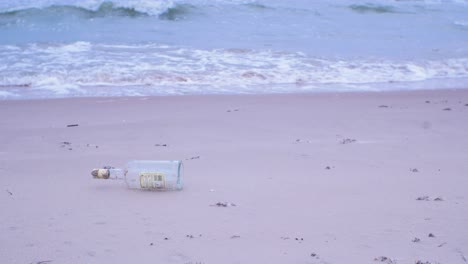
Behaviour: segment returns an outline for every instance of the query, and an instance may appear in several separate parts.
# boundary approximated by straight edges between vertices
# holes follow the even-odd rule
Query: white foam
[[[317,58],[301,53],[290,53],[265,50],[234,50],[226,49],[208,50],[192,49],[148,44],[142,45],[105,45],[78,42],[60,45],[30,45],[17,49],[5,49],[0,46],[0,56],[5,59],[0,61],[0,87],[27,85],[15,92],[22,93],[29,90],[34,90],[61,96],[70,96],[78,94],[95,95],[103,93],[95,87],[112,87],[114,93],[146,95],[145,93],[171,94],[182,93],[250,93],[304,91],[319,89],[376,90],[383,85],[395,83],[401,84],[436,79],[458,79],[468,78],[468,58],[457,58],[438,60],[406,61],[361,59],[347,60],[337,60]]]

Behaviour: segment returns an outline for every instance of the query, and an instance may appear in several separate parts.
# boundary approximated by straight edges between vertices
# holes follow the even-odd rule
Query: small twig
[[[6,192],[8,192],[12,197],[13,193],[7,189]]]
[[[67,125],[67,127],[76,127],[80,125],[77,124],[71,124]]]

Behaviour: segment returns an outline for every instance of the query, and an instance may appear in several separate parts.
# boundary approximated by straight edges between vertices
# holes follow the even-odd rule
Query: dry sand
[[[138,98],[97,98],[0,102],[0,263],[338,263],[421,263],[466,264],[468,256],[468,90],[443,91],[232,96],[194,96]],[[149,192],[128,190],[122,182],[91,179],[90,170],[104,165],[121,166],[131,159],[183,159],[185,168],[185,189],[179,192]],[[220,202],[232,203],[237,206],[222,207],[209,206]]]

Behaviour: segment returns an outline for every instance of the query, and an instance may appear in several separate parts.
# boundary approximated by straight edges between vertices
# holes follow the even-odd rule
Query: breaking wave
[[[131,1],[122,3],[109,1],[101,2],[93,2],[91,3],[84,1],[84,3],[68,4],[59,3],[55,4],[32,5],[28,6],[14,7],[7,8],[0,12],[0,17],[29,16],[52,15],[71,15],[69,14],[81,15],[85,17],[125,16],[133,17],[140,16],[151,16],[163,14],[174,8],[178,9],[172,1],[143,1],[133,2]]]
[[[390,84],[415,82],[436,79],[453,79],[468,78],[468,58],[416,61],[376,61],[367,59],[345,60],[322,59],[297,52],[293,53],[244,49],[227,49],[203,50],[151,44],[145,45],[111,45],[78,42],[70,44],[52,45],[0,46],[0,56],[11,59],[0,62],[0,89],[9,92],[20,90],[46,91],[53,95],[84,94],[88,96],[95,96],[97,92],[96,87],[102,87],[123,93],[130,90],[142,94],[157,91],[161,94],[170,94],[176,91],[184,93],[240,93],[277,92],[287,86],[285,91],[313,89],[324,86],[347,87],[352,86],[360,90],[373,89],[382,85],[369,85],[373,88],[366,88],[368,84]]]

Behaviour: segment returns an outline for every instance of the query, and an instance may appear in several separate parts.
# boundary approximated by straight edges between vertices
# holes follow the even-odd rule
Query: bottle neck
[[[119,180],[123,180],[125,179],[126,171],[125,169],[115,168],[112,168],[108,169],[95,169],[91,172],[92,176],[96,179],[108,179]]]
[[[123,180],[125,179],[126,171],[125,169],[115,168],[111,168],[113,169],[108,169],[109,175],[109,179],[119,180]]]

